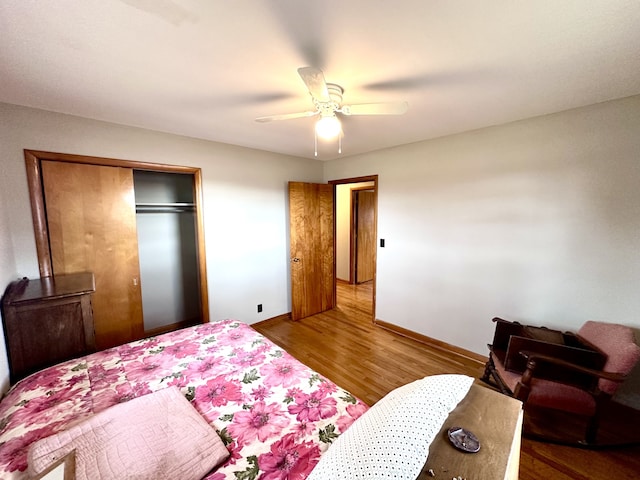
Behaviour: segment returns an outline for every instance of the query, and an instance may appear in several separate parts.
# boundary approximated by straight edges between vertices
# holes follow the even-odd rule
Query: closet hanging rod
[[[187,212],[192,213],[196,211],[192,208],[165,208],[155,209],[141,208],[137,208],[136,211],[137,214],[156,213],[183,213]]]
[[[136,207],[147,207],[151,208],[162,207],[193,207],[196,205],[191,202],[157,202],[153,203],[149,202],[140,202],[136,203]]]
[[[170,213],[191,212],[195,212],[195,205],[192,203],[137,203],[136,206],[136,213]]]

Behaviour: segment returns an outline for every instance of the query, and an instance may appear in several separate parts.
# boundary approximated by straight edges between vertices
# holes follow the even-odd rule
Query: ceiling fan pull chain
[[[342,144],[343,132],[341,131],[339,135],[338,152],[340,155],[342,152]]]

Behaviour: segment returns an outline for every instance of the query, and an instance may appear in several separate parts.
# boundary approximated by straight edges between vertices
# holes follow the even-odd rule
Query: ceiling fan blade
[[[329,102],[331,99],[327,87],[323,72],[317,68],[311,67],[302,67],[297,70],[300,76],[306,85],[313,98],[321,102]]]
[[[259,117],[255,119],[255,121],[263,123],[279,120],[283,120],[299,118],[315,116],[315,115],[319,114],[319,111],[308,111],[306,112],[300,112],[296,113],[275,115]]]
[[[394,102],[392,103],[373,103],[367,104],[345,105],[341,107],[340,112],[346,115],[400,115],[405,113],[408,109],[408,102]]]

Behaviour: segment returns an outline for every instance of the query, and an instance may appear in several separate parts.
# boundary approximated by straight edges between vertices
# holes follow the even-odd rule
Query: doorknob
[[[296,263],[300,262],[300,258],[296,257],[294,257],[291,261],[295,263]]]

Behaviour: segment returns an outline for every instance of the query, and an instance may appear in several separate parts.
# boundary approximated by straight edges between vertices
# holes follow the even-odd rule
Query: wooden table
[[[474,383],[466,396],[449,416],[431,444],[428,459],[418,479],[422,480],[434,478],[450,480],[459,476],[468,480],[518,480],[522,424],[523,418],[522,402],[478,384]],[[447,434],[448,428],[461,427],[474,433],[480,442],[480,450],[476,453],[466,453],[456,449],[449,441]],[[433,470],[435,476],[429,475],[429,470]]]

